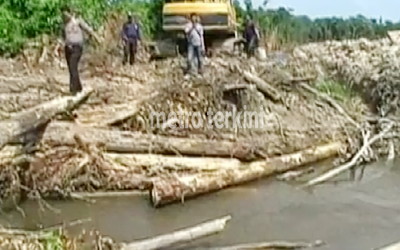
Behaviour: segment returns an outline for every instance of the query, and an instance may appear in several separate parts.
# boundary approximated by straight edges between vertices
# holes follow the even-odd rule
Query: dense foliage
[[[133,12],[139,16],[146,35],[152,37],[160,32],[162,0],[42,0],[1,0],[0,5],[0,54],[15,54],[20,50],[26,41],[42,34],[59,35],[62,22],[61,9],[67,4],[75,9],[95,28],[100,26],[110,11]],[[267,38],[279,44],[294,43],[301,43],[313,41],[320,41],[330,39],[351,39],[363,37],[374,38],[385,36],[387,30],[400,29],[400,24],[379,20],[373,20],[360,16],[347,19],[337,18],[327,18],[312,20],[306,16],[294,16],[290,10],[282,8],[275,10],[266,9],[267,1],[263,7],[254,8],[251,0],[244,0],[245,5],[240,5],[238,0],[236,0],[235,5],[239,21],[242,22],[247,15],[253,16]]]
[[[373,19],[369,19],[361,15],[354,16],[346,19],[334,17],[330,18],[319,18],[313,20],[306,16],[296,16],[292,14],[292,10],[281,8],[274,10],[266,9],[268,2],[266,0],[264,6],[258,8],[254,8],[251,0],[245,0],[245,9],[239,9],[239,14],[252,16],[258,24],[267,38],[275,39],[279,44],[294,43],[299,43],[314,42],[328,40],[339,40],[350,39],[367,38],[371,39],[378,38],[385,36],[388,30],[400,29],[400,23],[395,23],[388,21]],[[238,1],[235,2],[238,6]]]
[[[71,7],[91,25],[97,29],[103,22],[109,13],[117,11],[123,14],[130,12],[135,13],[140,19],[143,24],[145,34],[150,35],[156,33],[160,26],[159,23],[162,4],[162,0],[64,0],[3,0],[0,4],[0,54],[9,54],[13,55],[19,51],[27,40],[34,38],[42,34],[60,35],[62,24],[62,9],[67,6]]]

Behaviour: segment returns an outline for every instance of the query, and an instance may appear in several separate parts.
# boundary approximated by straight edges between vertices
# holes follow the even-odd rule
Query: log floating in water
[[[42,104],[25,111],[16,114],[7,120],[0,122],[0,149],[16,137],[36,128],[46,123],[57,114],[74,109],[78,105],[87,98],[92,91],[85,91],[75,96],[71,96],[59,98]]]
[[[221,170],[217,171],[186,175],[154,178],[153,187],[150,191],[151,199],[154,207],[158,207],[185,199],[225,188],[226,187],[243,183],[274,174],[284,172],[300,166],[332,157],[338,154],[344,145],[338,141],[330,144],[320,146],[295,153],[274,158],[263,161],[259,161],[248,163],[243,163],[239,164],[232,160],[227,159],[221,166]],[[233,165],[238,164],[237,167],[230,168],[225,166]]]
[[[399,250],[400,248],[400,242],[395,242],[397,243],[394,243],[390,245],[377,249],[378,250]]]
[[[226,224],[231,218],[231,216],[225,216],[225,217],[203,223],[196,226],[184,229],[174,232],[170,234],[163,235],[152,238],[134,242],[127,244],[121,248],[123,250],[146,250],[161,249],[188,242],[207,236],[221,232],[225,228]]]
[[[344,172],[345,171],[349,170],[355,166],[360,158],[361,158],[366,150],[377,141],[381,139],[391,130],[394,125],[394,123],[390,123],[388,127],[381,132],[370,139],[364,138],[365,142],[365,143],[361,148],[354,156],[350,161],[342,165],[327,172],[322,175],[311,180],[307,182],[306,187],[312,186],[323,183],[324,182]]]
[[[249,141],[239,141],[235,142],[224,140],[213,140],[194,138],[181,138],[162,136],[158,136],[132,132],[100,129],[91,127],[81,126],[72,123],[64,122],[55,122],[48,125],[42,136],[42,141],[51,145],[75,145],[76,142],[73,136],[78,135],[86,143],[103,145],[107,151],[122,153],[142,153],[175,154],[194,156],[231,157],[246,160],[257,158],[257,152],[263,151],[261,149]],[[24,141],[29,141],[30,134],[25,136],[27,137],[20,139]]]

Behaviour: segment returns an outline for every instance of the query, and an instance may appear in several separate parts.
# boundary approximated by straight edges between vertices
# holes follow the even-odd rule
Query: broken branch
[[[90,95],[92,91],[90,90],[78,94],[78,95],[71,97],[69,96],[56,99],[49,102],[44,103],[33,108],[29,110],[18,113],[13,116],[7,120],[0,122],[0,149],[16,137],[20,135],[36,128],[46,123],[56,115],[73,109],[82,102]]]
[[[364,144],[362,147],[352,159],[351,161],[332,170],[320,176],[309,181],[306,185],[307,187],[310,186],[316,185],[326,181],[340,174],[345,171],[350,169],[355,166],[366,150],[377,141],[382,138],[390,131],[393,126],[392,122],[387,128],[377,135],[376,135]]]
[[[279,93],[279,91],[259,77],[255,75],[248,71],[244,71],[243,74],[243,75],[247,81],[254,83],[257,87],[257,89],[269,97],[274,101],[279,101],[281,100],[281,96]]]

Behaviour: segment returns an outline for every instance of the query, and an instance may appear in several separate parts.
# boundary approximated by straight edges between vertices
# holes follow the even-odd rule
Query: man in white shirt
[[[186,24],[185,28],[185,32],[187,39],[188,47],[187,64],[187,72],[191,72],[193,68],[193,64],[197,61],[197,65],[198,73],[201,74],[202,72],[202,56],[205,51],[204,37],[204,33],[202,25],[200,23],[200,17],[194,13],[190,15],[190,21]]]
[[[64,20],[64,24],[63,35],[65,42],[65,54],[67,62],[70,75],[70,93],[75,94],[82,91],[82,86],[79,74],[78,67],[82,54],[85,40],[84,37],[84,31],[92,36],[100,43],[100,38],[96,35],[92,28],[83,20],[75,15],[74,11],[69,8],[63,9]]]

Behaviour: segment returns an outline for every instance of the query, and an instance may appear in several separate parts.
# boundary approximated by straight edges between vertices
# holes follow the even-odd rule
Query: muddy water
[[[52,206],[59,209],[58,213],[47,210],[42,212],[36,202],[27,202],[21,206],[27,215],[24,219],[18,212],[0,215],[0,222],[4,225],[31,229],[50,226],[64,221],[91,218],[91,222],[70,229],[72,233],[78,232],[83,228],[91,229],[95,228],[119,241],[127,241],[169,232],[176,229],[228,214],[232,215],[233,219],[223,233],[197,242],[193,247],[203,247],[272,240],[300,240],[305,241],[324,240],[328,245],[317,249],[352,250],[373,249],[400,240],[400,169],[399,162],[376,164],[367,168],[361,181],[347,183],[348,175],[338,178],[336,184],[326,184],[311,191],[300,189],[295,185],[277,181],[273,179],[261,181],[247,186],[235,188],[208,195],[189,201],[183,205],[178,204],[155,210],[149,204],[148,197],[131,197],[98,199],[95,204],[84,202],[51,202]],[[187,245],[181,249],[188,249]]]

